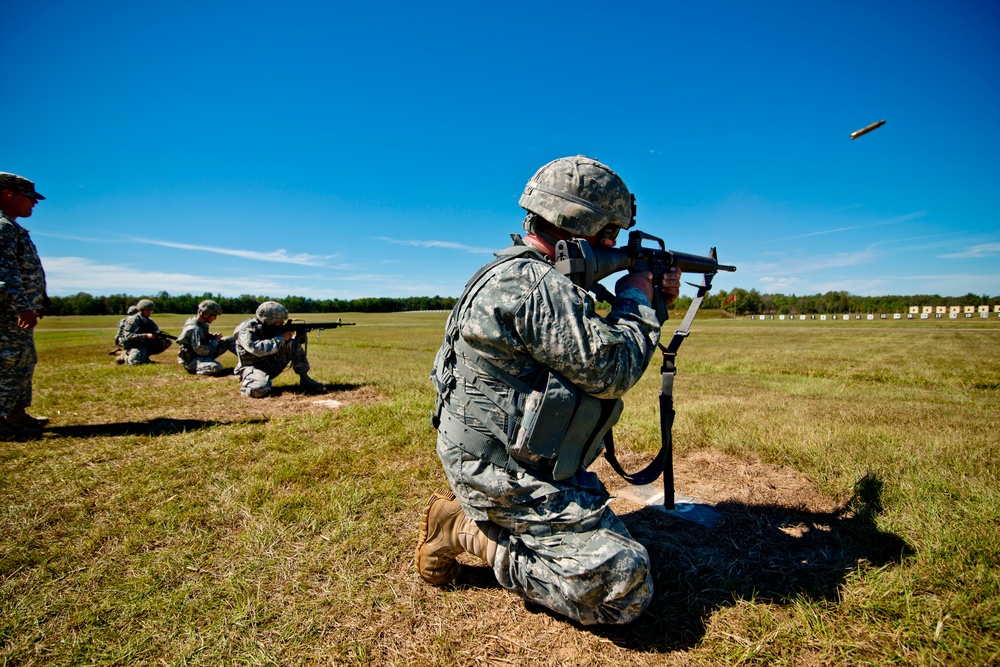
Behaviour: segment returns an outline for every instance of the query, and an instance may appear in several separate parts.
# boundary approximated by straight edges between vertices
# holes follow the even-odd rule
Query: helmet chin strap
[[[542,217],[530,212],[523,222],[523,227],[528,234],[534,235],[549,245],[554,248],[561,239],[558,238],[547,229],[545,228],[552,224],[547,222]]]

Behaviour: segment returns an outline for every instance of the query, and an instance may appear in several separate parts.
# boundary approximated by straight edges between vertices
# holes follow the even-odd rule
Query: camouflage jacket
[[[45,276],[37,250],[30,238],[28,230],[4,214],[0,212],[0,307],[15,312],[41,309],[47,301]]]
[[[596,313],[593,297],[556,270],[543,253],[532,250],[487,271],[477,283],[480,287],[471,298],[461,300],[449,317],[449,330],[456,325],[461,338],[487,361],[530,385],[547,369],[557,372],[587,394],[600,398],[618,398],[639,381],[655,351],[660,336],[660,325],[646,295],[639,289],[629,289],[618,295],[608,316],[602,317]],[[434,373],[440,382],[464,382],[464,392],[501,424],[505,416],[480,391],[447,368],[451,352],[446,341],[436,356]],[[513,389],[477,369],[480,379],[501,395],[511,396]],[[523,247],[514,246],[496,254],[524,253]],[[460,406],[451,403],[447,408],[457,415],[465,413]]]
[[[126,321],[123,330],[121,338],[121,347],[127,348],[140,347],[147,343],[146,334],[159,332],[159,328],[152,319],[144,316],[140,313],[129,317]]]
[[[178,356],[182,361],[187,362],[199,357],[211,356],[217,350],[218,342],[210,333],[208,324],[199,319],[198,316],[193,316],[185,322],[177,339],[178,347]]]
[[[119,320],[117,329],[117,333],[114,340],[116,345],[120,347],[124,347],[124,334],[125,326],[129,318],[128,316]]]
[[[287,344],[282,335],[268,337],[265,331],[265,325],[255,317],[251,317],[238,325],[234,331],[235,345],[239,363],[237,370],[242,366],[253,365],[255,358],[264,358],[278,353]]]

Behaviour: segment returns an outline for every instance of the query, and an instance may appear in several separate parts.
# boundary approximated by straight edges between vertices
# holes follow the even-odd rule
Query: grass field
[[[358,325],[311,336],[312,376],[332,386],[326,397],[300,395],[290,370],[278,378],[276,396],[256,401],[239,396],[236,378],[198,378],[183,373],[171,348],[149,367],[118,367],[107,354],[117,317],[46,318],[38,329],[34,413],[50,416],[52,425],[41,442],[0,444],[0,665],[886,665],[988,665],[1000,661],[1000,321],[788,322],[698,318],[678,360],[675,437],[677,491],[715,502],[724,520],[710,529],[616,500],[614,506],[654,559],[656,597],[646,616],[624,628],[581,629],[502,590],[486,567],[468,565],[457,585],[439,590],[420,583],[411,561],[419,513],[430,492],[444,482],[427,417],[434,400],[427,374],[443,331],[444,313],[343,316]],[[625,461],[634,468],[658,448],[658,357],[630,395],[615,439]],[[185,316],[156,314],[160,328],[177,334]],[[603,462],[596,467],[610,489],[623,485]],[[226,315],[212,328],[228,332],[242,317]]]

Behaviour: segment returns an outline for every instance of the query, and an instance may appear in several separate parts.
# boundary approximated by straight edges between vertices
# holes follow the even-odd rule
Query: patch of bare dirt
[[[326,394],[309,394],[301,392],[297,386],[292,385],[277,387],[268,397],[256,399],[247,397],[239,393],[238,384],[233,388],[237,396],[226,409],[227,417],[234,420],[313,414],[337,410],[350,405],[369,405],[382,401],[385,397],[371,387],[354,385],[330,385]]]
[[[740,459],[717,451],[701,450],[674,459],[675,491],[710,505],[716,511],[717,524],[705,525],[686,520],[680,514],[616,497],[610,504],[635,538],[647,548],[652,562],[656,594],[648,613],[632,626],[600,633],[620,646],[635,649],[667,647],[678,651],[698,643],[715,610],[747,599],[781,604],[801,596],[835,599],[847,575],[861,565],[877,567],[897,562],[913,551],[902,538],[878,528],[877,519],[882,510],[882,482],[873,474],[864,475],[843,498],[830,497],[797,470],[752,459]],[[593,467],[613,494],[624,491],[625,483],[603,459]],[[620,459],[626,470],[636,471],[649,462],[623,453]]]
[[[833,512],[846,498],[837,499],[824,494],[797,470],[788,466],[778,466],[755,460],[738,459],[721,452],[712,450],[698,450],[673,461],[675,491],[715,505],[727,502],[756,505],[777,505],[817,512]],[[593,467],[612,494],[626,484],[602,457]],[[636,471],[649,462],[634,455],[620,455],[619,459],[627,471]],[[613,506],[617,511],[632,512],[642,507],[623,499],[615,499]]]
[[[629,626],[581,628],[542,608],[499,591],[492,571],[471,559],[463,561],[463,571],[456,586],[469,596],[464,613],[475,622],[497,626],[496,636],[521,638],[519,642],[491,647],[486,661],[542,664],[664,664],[700,664],[694,652],[718,616],[717,611],[751,600],[766,604],[787,604],[800,596],[835,600],[847,577],[859,567],[883,566],[903,559],[911,550],[902,539],[876,526],[881,508],[881,481],[873,475],[865,475],[844,498],[831,498],[797,470],[703,449],[674,460],[676,491],[711,504],[720,517],[714,526],[701,525],[657,509],[618,498],[610,504],[634,537],[647,548],[651,561],[655,595],[646,613]],[[626,485],[602,458],[592,467],[613,494]],[[622,451],[620,459],[627,470],[638,470],[649,461]],[[474,664],[475,656],[469,656],[461,664]]]

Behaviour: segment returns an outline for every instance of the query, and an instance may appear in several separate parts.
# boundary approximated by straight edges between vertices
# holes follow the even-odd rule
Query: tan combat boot
[[[469,552],[492,566],[494,562],[500,530],[499,526],[489,522],[478,524],[465,515],[454,493],[447,489],[439,489],[432,495],[425,508],[422,516],[415,556],[418,573],[427,582],[436,585],[442,585],[453,581],[461,568],[455,557],[462,552]]]

